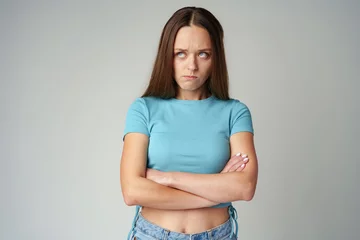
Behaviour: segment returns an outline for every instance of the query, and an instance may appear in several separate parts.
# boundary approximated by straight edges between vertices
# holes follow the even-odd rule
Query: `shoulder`
[[[132,100],[132,101],[128,107],[128,114],[134,113],[138,113],[145,114],[143,113],[147,112],[147,107],[146,103],[143,98],[139,97]]]
[[[231,101],[231,104],[233,108],[240,109],[244,109],[244,108],[248,109],[247,103],[246,105],[245,102],[244,102],[240,100],[235,98],[232,98],[228,101]]]
[[[252,116],[248,106],[243,102],[241,100],[232,98],[232,99],[228,100],[231,102],[231,110],[230,121],[232,125],[231,134],[231,135],[237,132],[245,132],[243,131],[254,133],[254,131],[252,121]]]
[[[159,98],[159,97],[148,96],[146,97],[137,97],[133,102],[133,104],[143,104],[151,106],[151,105],[160,103],[169,101],[166,99]]]
[[[156,97],[138,97],[133,100],[128,108],[128,112],[136,112],[143,115],[149,120],[151,116],[155,113],[160,111],[164,111],[166,103],[170,101],[169,100]]]
[[[231,102],[231,111],[236,117],[236,115],[239,116],[251,115],[250,110],[247,104],[244,102],[240,100],[235,98],[231,98],[229,101]]]
[[[161,102],[161,99],[154,97],[136,97],[131,103],[129,107],[131,109],[135,108],[136,109],[143,109],[143,110],[147,109],[152,106],[157,104],[157,103]]]
[[[247,104],[240,100],[236,98],[231,98],[227,100],[221,100],[217,99],[218,102],[224,105],[224,107],[228,108],[231,112],[244,111],[249,111],[249,108]]]

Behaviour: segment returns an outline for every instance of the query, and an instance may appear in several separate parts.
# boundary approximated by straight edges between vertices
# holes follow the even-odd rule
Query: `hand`
[[[230,158],[228,162],[224,168],[221,172],[221,173],[234,172],[234,171],[238,172],[242,171],[245,167],[249,160],[246,154],[243,154],[239,153]]]
[[[153,181],[157,183],[165,186],[169,186],[170,184],[170,177],[169,173],[165,172],[162,172],[154,169],[148,168],[146,172],[146,178]]]

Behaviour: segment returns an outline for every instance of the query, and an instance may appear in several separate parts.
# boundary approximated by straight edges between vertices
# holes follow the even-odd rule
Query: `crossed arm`
[[[121,186],[124,199],[127,205],[138,205],[162,209],[189,209],[209,207],[225,202],[241,200],[250,201],[254,195],[256,187],[258,167],[256,154],[252,134],[248,132],[240,132],[231,136],[230,141],[230,148],[232,157],[221,173],[215,174],[197,174],[178,172],[162,172],[150,169],[146,169],[146,158],[148,142],[148,136],[138,133],[129,133],[125,138],[123,152],[121,160],[120,175]],[[248,159],[243,162],[246,157],[242,156],[236,156],[236,153],[246,153]]]

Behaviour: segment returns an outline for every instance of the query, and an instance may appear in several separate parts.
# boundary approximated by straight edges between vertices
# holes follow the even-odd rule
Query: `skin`
[[[229,217],[227,208],[210,208],[221,202],[240,201],[251,201],[256,189],[258,166],[252,133],[246,132],[240,132],[230,136],[230,151],[231,157],[222,171],[217,174],[198,174],[175,172],[163,172],[146,168],[147,150],[149,140],[146,135],[139,133],[130,133],[125,136],[120,168],[121,186],[125,202],[128,206],[139,205],[143,206],[141,213],[147,220],[169,230],[184,233],[198,233],[215,227],[225,222]],[[176,37],[174,47],[174,78],[178,85],[177,99],[186,100],[200,100],[210,96],[205,90],[204,84],[211,73],[212,66],[211,41],[209,34],[205,29],[195,26],[181,28]],[[185,76],[195,76],[195,78],[189,78]]]
[[[211,40],[207,30],[196,26],[192,26],[190,27],[184,27],[179,30],[175,39],[174,48],[174,59],[173,64],[174,78],[178,86],[177,98],[184,100],[199,100],[208,97],[208,95],[204,90],[204,84],[210,75],[212,67]],[[187,76],[195,76],[194,80],[187,78]]]

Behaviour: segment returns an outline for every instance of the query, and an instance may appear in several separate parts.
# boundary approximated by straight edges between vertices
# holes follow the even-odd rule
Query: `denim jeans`
[[[203,232],[192,234],[187,234],[175,232],[170,231],[152,223],[147,221],[139,212],[134,222],[132,232],[129,234],[128,239],[145,240],[237,240],[237,233],[235,234],[233,230],[233,218],[231,217],[224,223],[211,229],[207,230]],[[237,226],[236,218],[235,223]],[[230,208],[234,208],[231,205]],[[130,234],[133,236],[131,238]]]

